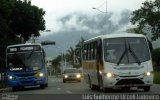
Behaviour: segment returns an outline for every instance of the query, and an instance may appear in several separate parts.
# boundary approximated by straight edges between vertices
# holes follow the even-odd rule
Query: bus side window
[[[93,59],[92,58],[92,54],[91,47],[91,42],[89,45],[89,60]]]
[[[102,42],[103,41],[99,40],[97,42],[97,49],[98,47],[97,52],[97,60],[102,61]]]
[[[94,59],[98,58],[97,57],[97,42],[94,42]]]
[[[89,53],[88,59],[91,60],[91,44],[90,43],[88,44],[89,48],[88,47],[89,50],[88,55]]]
[[[91,60],[95,59],[94,58],[93,45],[95,44],[91,43]]]
[[[88,52],[89,54],[88,44],[86,46],[86,60],[88,60],[88,55],[89,57]]]
[[[83,55],[83,59],[86,60],[87,56],[87,47],[88,46],[84,45]]]

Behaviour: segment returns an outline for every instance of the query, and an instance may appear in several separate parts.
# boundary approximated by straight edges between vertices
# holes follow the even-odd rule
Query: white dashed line
[[[66,93],[71,94],[73,92],[69,91],[66,91]]]
[[[61,90],[61,88],[57,88],[57,90]]]

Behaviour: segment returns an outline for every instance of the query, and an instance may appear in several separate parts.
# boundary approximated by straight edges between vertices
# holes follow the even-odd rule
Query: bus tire
[[[104,93],[107,92],[106,88],[104,87],[103,82],[102,76],[100,76],[100,88]]]
[[[48,87],[48,83],[47,84],[46,82],[45,87]]]
[[[89,87],[91,90],[92,85],[91,87],[91,80],[89,74],[88,76],[88,81]]]
[[[144,86],[143,88],[145,92],[151,91],[150,90],[150,86]]]
[[[113,89],[104,87],[103,82],[102,76],[100,76],[100,90],[101,88],[104,93],[109,92],[113,91],[111,90]]]
[[[113,91],[113,89],[111,88],[104,87],[103,90],[104,93],[109,93]]]
[[[46,88],[45,87],[45,84],[41,84],[40,87],[42,89]]]
[[[98,90],[96,89],[97,87],[97,86],[93,84],[91,86],[91,90]]]
[[[16,86],[12,87],[12,89],[13,93],[14,91],[18,91],[19,89],[19,87],[17,86]]]
[[[78,80],[78,82],[81,82],[81,80]]]
[[[24,90],[24,86],[22,86],[21,85],[20,90]]]
[[[63,83],[67,83],[66,82],[63,78]]]
[[[89,88],[92,90],[99,90],[100,88],[101,87],[93,84],[92,84],[90,76],[88,75]]]

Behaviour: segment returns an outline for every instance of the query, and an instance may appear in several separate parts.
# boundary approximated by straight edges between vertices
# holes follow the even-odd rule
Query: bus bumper
[[[103,78],[103,83],[104,87],[115,88],[130,87],[136,87],[147,86],[151,86],[153,83],[153,75],[149,76],[145,76],[141,77],[143,76],[135,77],[122,77],[110,78],[106,78],[108,77]]]
[[[7,86],[11,87],[22,86],[31,86],[45,84],[46,83],[45,78],[37,78],[29,80],[27,80],[27,78],[23,80],[8,80],[7,82]]]

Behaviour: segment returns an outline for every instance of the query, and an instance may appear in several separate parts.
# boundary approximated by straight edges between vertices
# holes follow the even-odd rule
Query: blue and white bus
[[[7,75],[6,82],[7,86],[12,87],[12,89],[13,91],[18,89],[23,88],[26,86],[29,86],[40,85],[41,88],[44,88],[48,86],[48,82],[47,71],[45,61],[45,53],[41,45],[39,44],[21,44],[19,45],[12,45],[7,47],[6,52],[6,77]]]

